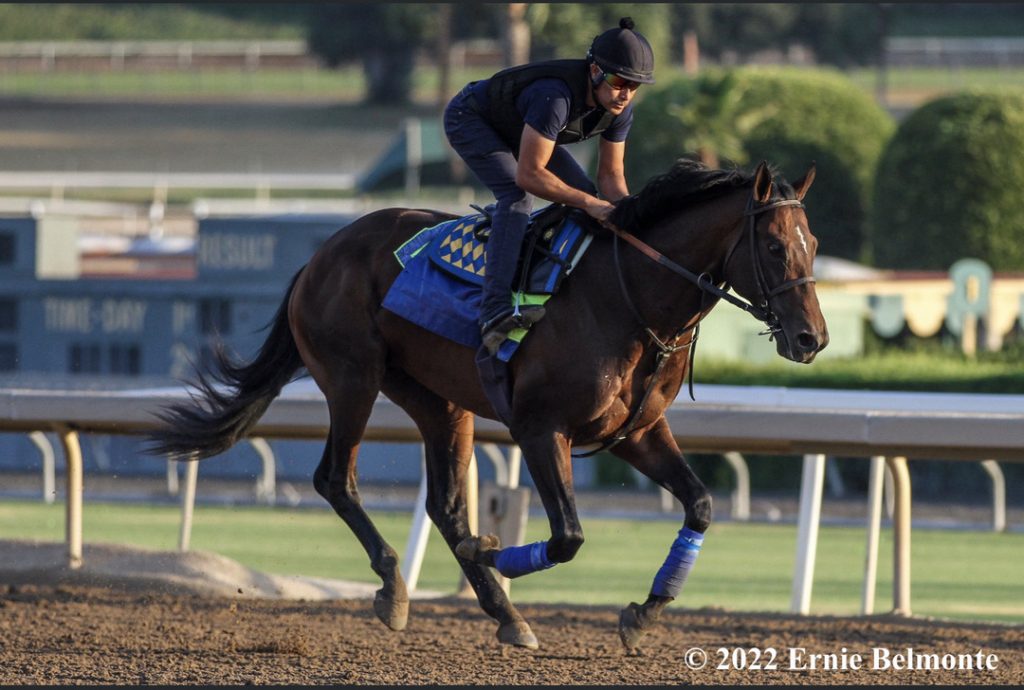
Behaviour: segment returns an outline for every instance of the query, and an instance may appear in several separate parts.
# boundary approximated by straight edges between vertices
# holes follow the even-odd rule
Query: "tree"
[[[740,60],[762,50],[775,49],[785,53],[791,44],[800,43],[813,50],[819,62],[841,66],[873,63],[877,57],[878,39],[874,6],[849,3],[764,4],[724,3],[680,3],[672,6],[672,35],[681,35],[689,29],[697,33],[702,53],[719,61],[732,51]]]
[[[526,15],[533,37],[533,59],[570,58],[581,58],[585,56],[594,38],[605,30],[617,27],[621,17],[629,16],[633,18],[636,28],[650,43],[655,55],[655,76],[664,75],[670,60],[670,6],[665,4],[637,4],[597,3],[592,4],[562,3],[530,3]]]
[[[770,103],[750,108],[743,103],[744,90],[733,71],[713,73],[708,73],[693,81],[685,82],[691,90],[689,95],[668,106],[668,114],[678,121],[679,143],[685,151],[694,151],[696,159],[710,167],[719,168],[723,158],[734,164],[747,164],[748,158],[743,142],[759,124],[778,111],[777,107]]]
[[[882,267],[947,270],[954,261],[966,257],[980,258],[996,270],[1024,271],[1024,145],[1024,95],[1007,93],[968,92],[936,99],[922,106],[903,120],[889,143],[878,166],[870,225],[874,260]]]
[[[367,81],[369,102],[385,104],[400,104],[408,102],[411,96],[414,61],[417,50],[426,45],[437,32],[438,7],[428,4],[369,3],[353,3],[343,5],[331,4],[313,5],[310,10],[308,42],[311,52],[320,56],[328,66],[335,67],[347,61],[358,60],[362,62]]]
[[[635,118],[626,149],[626,174],[632,188],[641,186],[651,176],[665,172],[678,157],[714,159],[707,154],[714,151],[727,164],[744,164],[766,158],[784,173],[801,174],[812,160],[817,162],[818,173],[807,209],[812,229],[821,241],[821,253],[861,261],[865,242],[865,221],[869,206],[872,178],[878,158],[893,128],[892,119],[868,96],[851,84],[846,77],[831,71],[741,69],[722,75],[708,72],[695,79],[681,78],[662,84],[643,94],[635,106]]]
[[[530,59],[530,47],[531,39],[530,28],[525,16],[527,11],[528,3],[508,3],[505,20],[502,24],[502,40],[505,66],[513,66],[527,63]]]

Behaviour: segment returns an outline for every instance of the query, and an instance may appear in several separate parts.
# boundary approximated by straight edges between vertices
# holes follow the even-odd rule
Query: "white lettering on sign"
[[[99,331],[108,334],[143,332],[145,317],[148,307],[147,302],[136,300],[105,299],[98,304],[91,298],[70,299],[60,298],[45,298],[43,301],[45,330],[53,332],[87,334]]]
[[[175,301],[172,305],[172,332],[176,337],[192,331],[196,320],[196,310],[195,305],[189,302]]]
[[[117,333],[141,333],[144,328],[144,321],[148,305],[144,301],[107,299],[102,302],[101,309],[101,322],[103,332],[108,334]]]
[[[92,329],[91,315],[92,311],[92,300],[88,298],[76,299],[46,298],[43,300],[45,329],[49,331],[69,333],[90,333]]]
[[[269,233],[259,235],[222,233],[200,237],[199,260],[200,267],[219,269],[247,269],[265,270],[273,267],[274,253],[277,238]]]
[[[170,354],[171,362],[168,373],[172,378],[179,379],[185,378],[193,373],[193,363],[195,359],[194,353],[184,344],[180,342],[176,342],[171,345]]]

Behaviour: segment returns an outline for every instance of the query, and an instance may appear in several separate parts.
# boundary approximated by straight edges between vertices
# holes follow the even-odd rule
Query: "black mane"
[[[720,197],[733,190],[753,185],[754,174],[737,169],[728,170],[714,169],[698,162],[686,159],[679,159],[668,172],[650,179],[641,191],[620,200],[610,218],[617,226],[629,232],[635,232],[656,222],[675,210]],[[773,198],[792,198],[794,194],[791,186],[777,175],[774,167],[769,167],[773,180]]]

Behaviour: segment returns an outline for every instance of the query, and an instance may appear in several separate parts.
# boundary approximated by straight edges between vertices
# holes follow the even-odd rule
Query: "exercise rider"
[[[623,165],[625,142],[633,119],[632,100],[640,84],[653,84],[654,55],[648,41],[636,31],[629,17],[594,39],[586,58],[537,62],[506,69],[485,80],[468,83],[449,103],[444,114],[444,129],[450,144],[474,173],[494,194],[497,201],[487,246],[483,295],[479,318],[484,347],[493,355],[511,330],[533,324],[543,316],[542,305],[513,305],[513,277],[532,208],[532,196],[581,209],[597,220],[605,220],[617,201],[628,194]],[[601,134],[596,187],[564,146]]]

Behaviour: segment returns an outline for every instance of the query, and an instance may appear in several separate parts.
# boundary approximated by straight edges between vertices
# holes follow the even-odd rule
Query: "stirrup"
[[[492,356],[496,354],[502,343],[506,340],[509,333],[519,328],[527,328],[543,318],[545,311],[543,305],[522,305],[518,314],[513,312],[507,315],[496,317],[485,323],[482,327],[482,340],[483,344]]]

